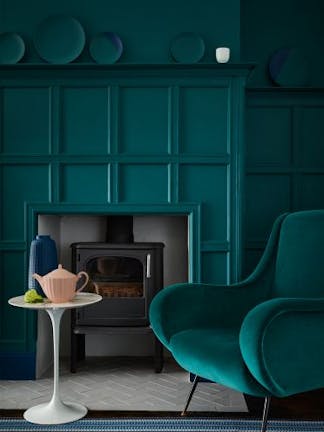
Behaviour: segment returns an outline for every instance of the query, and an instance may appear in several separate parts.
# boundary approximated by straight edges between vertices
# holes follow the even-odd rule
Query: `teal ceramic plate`
[[[85,33],[82,26],[75,18],[62,15],[55,15],[47,18],[39,25],[34,38],[34,45],[40,57],[47,62],[57,64],[66,64],[76,59],[81,53],[85,44]]]
[[[90,54],[94,61],[100,64],[110,64],[114,63],[119,60],[122,54],[123,50],[123,46],[122,42],[120,38],[116,33],[110,32],[103,32],[94,36],[90,43],[89,50]]]
[[[0,34],[0,64],[14,64],[20,61],[24,55],[25,51],[25,45],[23,40],[18,34],[9,32],[5,32]]]
[[[171,54],[174,60],[181,63],[195,63],[200,61],[204,55],[205,51],[205,45],[204,41],[200,35],[194,33],[189,32],[185,33],[180,34],[172,40],[170,48]]]

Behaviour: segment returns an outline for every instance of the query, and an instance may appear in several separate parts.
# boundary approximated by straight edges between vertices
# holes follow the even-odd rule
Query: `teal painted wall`
[[[253,269],[261,255],[275,218],[282,212],[316,208],[324,208],[324,176],[324,92],[324,58],[322,54],[324,43],[324,2],[320,0],[295,0],[263,2],[255,0],[241,0],[241,59],[255,61],[257,65],[248,82],[246,118],[246,145],[245,238],[244,273],[246,275]],[[280,47],[294,47],[300,49],[307,57],[310,69],[310,80],[306,88],[294,89],[276,86],[269,78],[268,63],[272,54]]]
[[[241,58],[245,61],[254,61],[258,64],[255,71],[249,81],[248,85],[257,87],[273,85],[269,78],[267,67],[269,59],[276,50],[283,47],[294,47],[299,49],[306,55],[310,68],[310,78],[309,85],[313,87],[324,87],[324,58],[323,54],[324,38],[323,24],[324,20],[324,2],[320,0],[274,0],[270,1],[248,0],[241,0]]]
[[[272,225],[276,217],[283,212],[310,209],[324,209],[324,90],[318,90],[306,89],[302,91],[290,90],[267,91],[255,89],[249,90],[246,115],[247,121],[246,128],[247,132],[246,141],[246,199],[245,260],[244,273],[249,274],[259,259],[271,230]]]
[[[122,62],[163,63],[170,61],[169,48],[170,42],[178,33],[186,31],[199,33],[204,39],[206,44],[206,54],[203,61],[215,61],[214,47],[227,45],[231,47],[233,60],[238,62],[240,53],[240,0],[232,0],[223,1],[207,0],[201,2],[197,0],[188,1],[184,0],[161,0],[157,1],[145,0],[120,0],[116,1],[108,0],[71,0],[67,1],[59,0],[42,1],[36,0],[27,2],[23,0],[1,0],[0,7],[0,31],[16,31],[26,39],[27,45],[26,61],[39,61],[33,46],[32,40],[35,29],[42,20],[49,15],[62,13],[73,16],[80,20],[86,32],[88,39],[100,31],[113,31],[119,34],[124,44],[125,49],[121,59]],[[84,61],[90,61],[87,46],[80,60]]]

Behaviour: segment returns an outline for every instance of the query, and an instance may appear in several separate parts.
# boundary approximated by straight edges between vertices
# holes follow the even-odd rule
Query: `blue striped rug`
[[[130,418],[124,419],[120,418],[102,419],[83,419],[75,422],[62,425],[55,425],[48,426],[31,424],[22,419],[18,419],[0,418],[0,432],[9,432],[13,431],[18,432],[122,432],[259,432],[261,423],[257,420],[241,420],[194,417],[196,418]],[[267,432],[324,432],[324,421],[301,421],[279,420],[270,420],[268,424]]]

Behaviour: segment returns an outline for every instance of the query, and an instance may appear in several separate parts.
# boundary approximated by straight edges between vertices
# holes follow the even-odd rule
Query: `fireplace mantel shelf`
[[[212,63],[196,63],[192,64],[178,63],[156,63],[152,64],[136,63],[118,63],[106,65],[93,63],[83,63],[78,63],[60,64],[38,63],[20,63],[8,65],[0,65],[0,77],[9,73],[14,73],[18,75],[22,74],[39,73],[46,74],[53,73],[57,74],[62,73],[80,73],[84,72],[96,74],[104,74],[110,76],[126,76],[130,73],[140,75],[154,75],[163,73],[167,75],[178,74],[185,71],[191,74],[208,73],[209,76],[213,72],[217,76],[247,76],[255,68],[255,63],[228,63],[224,64]]]

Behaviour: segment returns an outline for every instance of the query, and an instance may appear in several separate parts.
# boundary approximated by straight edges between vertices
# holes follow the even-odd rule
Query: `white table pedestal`
[[[103,298],[98,295],[90,293],[79,293],[71,302],[58,304],[44,302],[43,304],[26,304],[23,300],[23,296],[17,297],[9,300],[9,303],[14,306],[23,307],[33,309],[39,309],[46,310],[50,317],[52,325],[53,335],[54,361],[54,385],[52,398],[48,403],[44,403],[31,407],[24,412],[24,418],[31,423],[42,424],[61,424],[75,421],[83,417],[87,414],[87,408],[80,404],[72,402],[62,402],[59,389],[59,355],[60,325],[62,316],[65,310],[89,305],[99,301]]]
[[[46,311],[49,315],[51,320],[53,333],[54,363],[54,386],[52,398],[49,403],[43,403],[30,408],[24,413],[24,418],[30,422],[40,424],[59,424],[71,422],[79,419],[83,417],[87,414],[87,408],[77,403],[67,403],[62,401],[60,397],[59,386],[59,351],[60,329],[61,318],[66,309],[63,308],[55,308],[51,309],[46,309]]]

